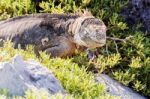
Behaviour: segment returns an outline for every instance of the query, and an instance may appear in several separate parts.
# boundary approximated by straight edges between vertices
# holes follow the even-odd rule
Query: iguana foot
[[[97,47],[95,51],[92,51],[88,49],[86,50],[87,54],[87,57],[89,61],[94,61],[97,57],[98,59],[98,57],[100,53]]]
[[[93,52],[91,50],[87,49],[86,51],[88,60],[90,61],[94,60],[95,56]]]

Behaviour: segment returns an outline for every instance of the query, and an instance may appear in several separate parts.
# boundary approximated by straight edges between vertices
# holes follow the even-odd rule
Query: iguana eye
[[[85,29],[85,32],[86,34],[90,32],[89,31],[86,27]]]

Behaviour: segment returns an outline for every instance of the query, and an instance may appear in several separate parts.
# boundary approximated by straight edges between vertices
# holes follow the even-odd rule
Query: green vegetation
[[[123,84],[130,87],[136,91],[146,96],[150,96],[150,39],[144,36],[144,32],[143,34],[139,29],[142,24],[138,24],[132,27],[128,27],[120,15],[121,8],[129,1],[127,0],[51,0],[41,3],[40,5],[44,10],[40,12],[57,13],[64,13],[75,12],[79,10],[85,9],[87,8],[96,17],[102,19],[108,28],[107,35],[112,37],[125,38],[130,36],[134,36],[125,43],[121,42],[116,42],[118,46],[118,54],[116,51],[116,44],[112,41],[107,41],[108,50],[104,47],[101,48],[101,53],[99,56],[97,61],[92,63],[99,71],[99,73],[105,72],[106,73]],[[71,58],[63,59],[58,58],[54,59],[49,59],[48,56],[43,53],[41,53],[44,60],[37,59],[31,50],[33,49],[29,45],[27,52],[20,49],[13,49],[10,42],[6,42],[3,48],[0,48],[0,62],[8,60],[12,57],[17,53],[22,55],[25,59],[30,58],[36,59],[36,60],[41,62],[45,66],[49,68],[56,76],[58,78],[69,95],[68,97],[77,98],[99,98],[97,99],[104,98],[114,98],[103,93],[103,85],[98,85],[94,82],[93,77],[93,73],[86,71],[91,64],[87,61],[85,53],[82,53]],[[6,19],[10,17],[21,15],[29,13],[35,13],[35,5],[29,0],[0,0],[0,19]],[[34,99],[35,95],[33,94],[26,94],[25,97],[32,97],[30,99]],[[6,95],[1,95],[0,98],[5,96]],[[57,4],[56,1],[60,1]],[[59,94],[58,97],[62,97]]]
[[[9,40],[8,43],[7,41],[1,49],[0,47],[0,62],[6,61],[10,59],[12,57],[17,54],[22,55],[22,56],[25,60],[30,58],[34,59],[38,61],[52,71],[54,74],[60,81],[64,88],[68,94],[68,99],[72,98],[78,99],[97,98],[99,98],[98,99],[107,97],[108,98],[113,98],[113,97],[106,94],[103,89],[104,87],[103,85],[99,84],[98,84],[94,81],[94,77],[91,72],[87,73],[85,67],[85,66],[80,67],[77,63],[73,62],[73,58],[71,59],[67,58],[69,59],[53,58],[49,59],[49,56],[47,55],[43,52],[41,52],[41,55],[42,59],[39,59],[37,58],[32,50],[32,46],[28,46],[26,51],[25,51],[21,49],[14,49],[12,48],[12,44]],[[36,97],[42,97],[40,98],[43,99],[47,99],[46,93],[43,92],[40,94],[34,92],[34,93],[27,92],[25,96],[23,96],[27,99],[36,99]],[[7,94],[6,90],[2,90],[0,93],[1,93],[5,94],[0,96],[1,97],[6,97],[7,95]],[[63,97],[60,95],[55,95],[58,97]],[[43,97],[45,97],[45,98],[41,98]]]

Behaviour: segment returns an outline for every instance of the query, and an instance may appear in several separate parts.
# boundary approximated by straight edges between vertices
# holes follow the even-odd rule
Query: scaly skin
[[[0,39],[4,40],[9,39],[13,42],[13,47],[17,49],[19,44],[23,49],[29,44],[33,45],[35,54],[39,57],[39,51],[44,51],[48,54],[51,54],[52,57],[61,57],[72,56],[78,48],[83,47],[83,46],[90,49],[103,46],[105,44],[106,40],[106,27],[102,21],[92,16],[81,15],[65,14],[47,14],[41,13],[43,14],[38,14],[26,15],[13,18],[6,20],[0,22]]]

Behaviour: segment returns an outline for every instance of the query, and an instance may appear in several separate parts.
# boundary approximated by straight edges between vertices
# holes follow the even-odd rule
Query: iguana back
[[[40,40],[45,37],[48,37],[50,39],[55,37],[53,36],[58,36],[63,34],[65,33],[66,25],[67,20],[74,19],[75,19],[79,16],[75,15],[59,14],[34,14],[30,15],[27,15],[15,17],[7,20],[3,21],[0,22],[0,38],[6,39],[7,38],[11,39],[13,41],[17,39],[18,39],[20,44],[29,44],[36,43]],[[20,39],[22,40],[19,40]]]

